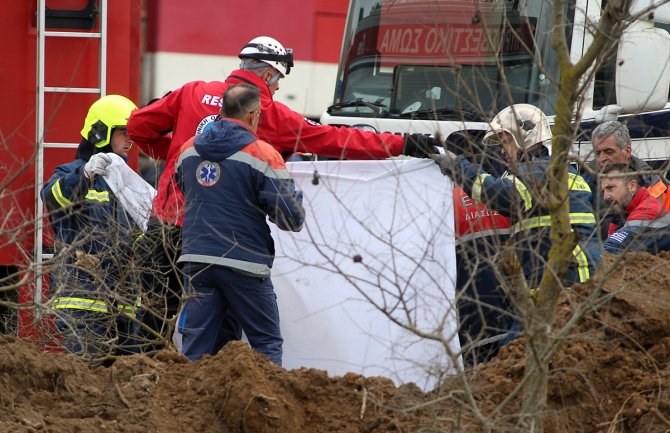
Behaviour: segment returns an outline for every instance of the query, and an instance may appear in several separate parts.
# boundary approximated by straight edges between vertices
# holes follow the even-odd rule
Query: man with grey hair
[[[630,135],[626,125],[618,121],[608,121],[597,126],[590,134],[596,159],[588,165],[597,173],[601,173],[606,165],[621,164],[629,166],[636,172],[648,172],[654,170],[645,161],[633,155]],[[603,239],[607,237],[607,229],[611,223],[617,223],[617,214],[611,211],[609,203],[603,198],[602,189],[598,177],[591,174],[585,174],[584,178],[589,184],[593,193],[593,205],[599,224],[598,226]],[[641,186],[645,186],[651,196],[661,201],[667,188],[658,175],[646,173],[640,175]]]
[[[222,345],[221,331],[232,331],[223,323],[231,318],[240,325],[254,349],[280,366],[282,361],[282,342],[277,301],[270,276],[274,258],[274,245],[267,219],[282,230],[298,232],[302,229],[305,217],[301,192],[297,190],[279,152],[266,142],[256,136],[261,110],[260,89],[244,83],[231,86],[222,95],[221,119],[201,134],[190,139],[182,146],[176,167],[176,180],[185,197],[183,229],[183,249],[178,261],[183,264],[184,284],[194,296],[186,300],[177,322],[177,331],[182,343],[181,352],[191,360],[197,360],[205,354],[216,354]],[[241,338],[241,332],[235,330],[235,339]]]

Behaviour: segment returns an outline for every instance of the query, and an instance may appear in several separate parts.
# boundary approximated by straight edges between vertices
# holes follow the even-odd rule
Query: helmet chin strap
[[[266,62],[260,60],[249,58],[244,58],[240,63],[240,68],[247,70],[259,69],[263,68],[272,67],[275,72],[274,74],[266,83],[270,86],[277,82],[282,76],[281,72],[277,71],[272,65]]]
[[[271,86],[275,84],[281,77],[281,73],[277,71],[276,71],[274,75],[267,81],[268,86]]]

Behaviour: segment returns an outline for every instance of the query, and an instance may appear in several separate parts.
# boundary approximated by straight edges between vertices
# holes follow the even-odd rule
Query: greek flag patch
[[[614,233],[609,236],[609,240],[619,243],[623,243],[629,235],[631,233],[625,230],[621,230]]]

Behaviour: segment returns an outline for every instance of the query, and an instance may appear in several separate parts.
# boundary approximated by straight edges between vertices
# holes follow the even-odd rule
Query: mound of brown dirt
[[[353,374],[330,379],[326,373],[318,370],[302,369],[289,372],[274,365],[255,353],[245,343],[231,343],[215,356],[192,363],[176,353],[164,351],[152,359],[142,355],[121,358],[112,367],[91,369],[74,356],[54,353],[42,353],[28,343],[6,338],[0,345],[0,431],[99,432],[259,432],[295,433],[299,431],[330,432],[357,432],[394,422],[385,414],[388,404],[400,408],[423,397],[414,386],[395,388],[390,380],[382,378],[366,378]]]
[[[616,433],[621,432],[667,432],[670,428],[670,255],[654,256],[644,253],[606,258],[604,269],[615,269],[611,274],[601,273],[587,284],[577,285],[564,293],[559,306],[557,327],[565,324],[586,302],[590,307],[582,321],[563,338],[563,346],[553,359],[549,387],[548,432]],[[498,406],[518,385],[524,374],[524,340],[519,340],[505,347],[497,358],[479,368],[475,375],[475,388],[485,414]],[[519,400],[511,400],[500,413],[517,413],[520,407]],[[502,424],[506,418],[502,416],[496,420]]]
[[[423,394],[416,386],[395,387],[388,378],[367,378],[353,374],[333,378],[318,370],[304,369],[289,371],[276,367],[241,343],[228,344],[218,355],[193,363],[172,352],[164,351],[151,358],[140,354],[120,359],[111,367],[92,369],[70,354],[43,353],[30,344],[6,337],[0,340],[0,432],[184,432],[279,433],[314,432],[350,433],[482,431],[477,416],[493,424],[496,432],[511,429],[521,400],[512,394],[524,375],[524,340],[514,341],[495,359],[469,373],[468,380],[477,409],[471,410],[462,380],[450,377],[438,391]],[[628,255],[611,275],[602,275],[565,293],[559,308],[559,325],[567,323],[583,303],[592,298],[591,308],[577,327],[565,337],[564,345],[552,361],[547,432],[595,433],[634,432],[664,432],[670,428],[670,291],[670,256]]]

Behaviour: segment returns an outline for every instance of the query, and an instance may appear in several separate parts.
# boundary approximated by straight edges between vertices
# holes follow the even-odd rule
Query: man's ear
[[[632,154],[632,146],[629,144],[624,147],[623,152],[627,155],[625,156],[630,157]]]

